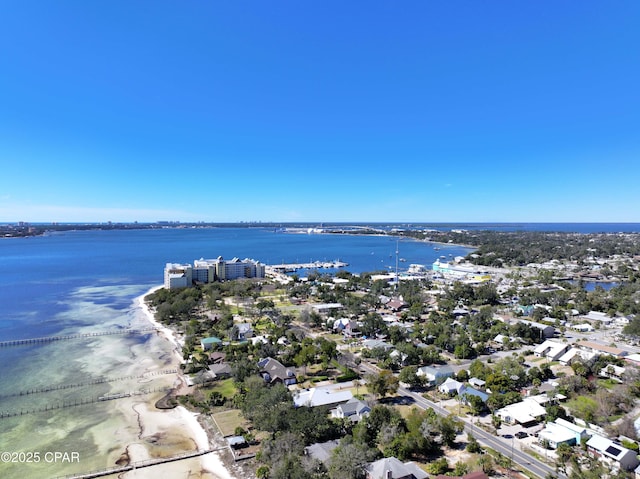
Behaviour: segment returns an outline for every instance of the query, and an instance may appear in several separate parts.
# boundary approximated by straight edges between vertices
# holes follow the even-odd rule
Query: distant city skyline
[[[548,3],[503,1],[450,3],[434,2],[265,2],[223,3],[31,1],[5,3],[0,21],[0,222],[154,222],[158,221],[205,222],[640,222],[640,61],[640,5],[637,1]]]

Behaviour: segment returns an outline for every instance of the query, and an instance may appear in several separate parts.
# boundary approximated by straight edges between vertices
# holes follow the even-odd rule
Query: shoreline
[[[154,407],[158,399],[154,398],[131,406],[137,417],[141,438],[159,438],[176,436],[181,438],[185,447],[190,443],[193,447],[189,450],[206,450],[214,448],[214,438],[209,436],[206,430],[199,421],[200,414],[194,413],[181,406],[166,410]],[[178,477],[186,473],[192,474],[188,477],[198,477],[202,479],[238,479],[227,467],[217,451],[199,457],[136,470],[125,474],[122,478],[149,479],[156,479],[159,468],[162,468],[162,475],[168,477]],[[164,286],[155,286],[134,299],[135,309],[140,309],[146,320],[159,330],[161,334],[172,346],[172,351],[175,355],[174,361],[181,365],[184,361],[182,355],[182,342],[176,332],[158,322],[143,298]],[[129,444],[127,448],[131,455],[130,460],[136,462],[150,458],[149,449],[139,442],[133,444]],[[179,388],[179,383],[186,384],[182,374],[178,373],[174,386]]]

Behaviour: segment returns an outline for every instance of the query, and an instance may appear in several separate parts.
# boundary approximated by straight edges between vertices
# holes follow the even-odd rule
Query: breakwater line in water
[[[135,329],[129,329],[113,331],[107,331],[58,336],[53,336],[37,338],[32,338],[2,341],[0,343],[0,347],[22,346],[38,344],[77,339],[83,339],[102,336],[119,335],[128,335],[143,334],[160,331],[158,328],[150,327],[149,328]]]
[[[169,387],[155,388],[130,392],[109,394],[104,396],[85,398],[63,401],[58,401],[44,407],[30,409],[26,409],[19,411],[0,411],[0,420],[20,416],[45,412],[67,408],[80,406],[102,402],[127,398],[134,396],[138,396],[147,395],[158,392],[168,392],[173,388]]]
[[[61,390],[78,388],[88,386],[134,379],[142,379],[162,375],[174,374],[178,372],[177,368],[147,373],[135,376],[134,375],[111,378],[101,378],[91,381],[80,383],[64,385],[59,385],[51,386],[6,394],[0,394],[0,399],[38,394]]]

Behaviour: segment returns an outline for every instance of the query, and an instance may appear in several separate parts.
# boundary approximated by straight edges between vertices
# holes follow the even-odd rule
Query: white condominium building
[[[242,278],[265,278],[265,265],[257,261],[250,259],[239,260],[238,257],[226,262],[220,255],[217,259],[205,259],[195,260],[193,265],[185,264],[167,263],[164,272],[164,286],[168,289],[187,287],[191,286],[194,282],[206,284],[216,281],[231,280]]]

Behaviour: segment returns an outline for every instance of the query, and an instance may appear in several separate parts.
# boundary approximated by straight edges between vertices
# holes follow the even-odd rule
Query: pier
[[[150,459],[143,461],[134,462],[125,466],[117,466],[112,468],[84,473],[64,476],[60,476],[56,479],[92,479],[121,473],[134,470],[166,463],[178,461],[191,458],[205,455],[214,452],[226,449],[228,447],[219,447],[221,448],[203,450],[191,451],[170,457],[154,459]]]
[[[292,272],[296,271],[300,269],[327,269],[331,268],[335,269],[344,267],[348,266],[348,263],[337,260],[333,261],[319,261],[304,263],[284,263],[280,264],[270,265],[267,267],[277,272]]]
[[[0,420],[25,415],[45,412],[67,408],[75,407],[107,401],[116,400],[136,396],[148,395],[157,392],[167,392],[173,389],[169,387],[163,387],[159,388],[155,388],[130,392],[116,393],[110,394],[106,396],[83,398],[66,401],[57,401],[54,403],[43,407],[18,411],[0,411]]]
[[[78,334],[32,338],[3,341],[0,342],[0,347],[23,346],[47,343],[60,341],[80,339],[85,339],[94,337],[116,335],[126,335],[145,334],[151,332],[156,332],[160,329],[149,327],[151,328],[133,329],[129,329]]]
[[[57,385],[44,387],[4,394],[0,394],[0,399],[45,393],[53,391],[71,389],[119,381],[135,379],[143,379],[161,375],[174,374],[178,373],[178,369],[170,369],[159,371],[151,372],[136,376],[132,375],[113,378],[101,378],[91,381],[81,383]]]

